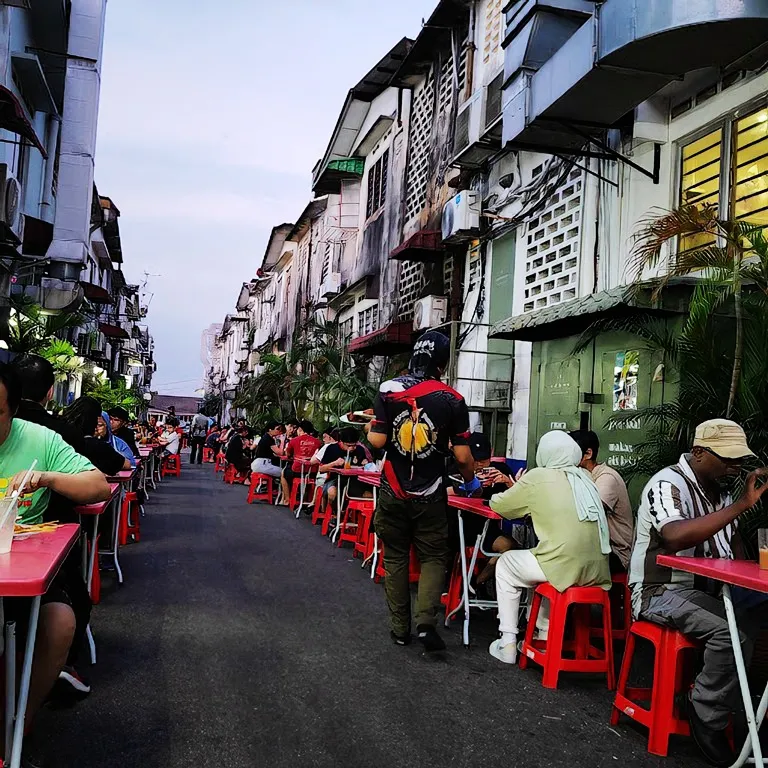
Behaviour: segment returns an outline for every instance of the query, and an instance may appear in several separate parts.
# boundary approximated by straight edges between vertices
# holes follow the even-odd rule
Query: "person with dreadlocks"
[[[450,344],[446,335],[430,330],[417,340],[407,374],[382,384],[374,406],[375,420],[368,425],[369,441],[373,448],[387,450],[374,522],[375,531],[384,543],[385,587],[391,623],[391,637],[397,645],[408,645],[411,640],[411,606],[409,580],[409,563],[411,547],[415,548],[421,567],[414,618],[418,637],[428,652],[443,651],[446,645],[435,629],[449,552],[446,492],[446,462],[452,450],[460,473],[465,481],[460,490],[469,494],[479,491],[480,485],[474,474],[474,463],[469,443],[469,416],[466,403],[460,394],[440,381],[449,361]]]

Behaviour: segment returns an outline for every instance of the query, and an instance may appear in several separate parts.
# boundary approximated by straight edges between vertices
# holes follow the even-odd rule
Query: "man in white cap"
[[[690,699],[689,716],[692,735],[710,764],[728,766],[735,760],[725,732],[732,712],[739,708],[739,686],[723,601],[716,583],[709,589],[692,575],[659,566],[656,561],[660,554],[734,559],[734,551],[740,553],[741,546],[737,533],[738,518],[757,504],[768,486],[760,480],[768,475],[768,469],[758,469],[747,476],[742,496],[735,502],[728,489],[731,480],[740,474],[745,460],[754,456],[748,445],[743,429],[733,421],[714,419],[698,425],[691,453],[682,456],[679,462],[658,472],[644,488],[638,513],[636,537],[632,553],[629,576],[635,617],[673,628],[704,644],[704,665],[696,679]],[[768,615],[764,605],[740,616],[739,626],[743,637],[743,651],[748,664],[756,635]]]

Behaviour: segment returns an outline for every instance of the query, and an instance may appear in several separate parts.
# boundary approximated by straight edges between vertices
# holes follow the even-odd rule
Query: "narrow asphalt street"
[[[188,467],[186,454],[181,479],[169,478],[153,493],[142,526],[142,541],[121,550],[126,583],[119,589],[107,573],[102,604],[95,608],[92,623],[99,653],[90,698],[70,709],[44,712],[39,721],[54,766],[70,768],[188,768],[192,766],[292,768],[296,766],[394,768],[434,766],[663,766],[670,768],[701,765],[687,739],[673,740],[671,758],[664,760],[647,755],[644,732],[623,721],[615,730],[609,727],[611,697],[602,680],[566,677],[557,692],[542,689],[540,671],[503,667],[485,651],[494,633],[495,617],[487,614],[475,622],[472,650],[461,648],[458,626],[446,632],[450,651],[442,662],[424,659],[418,645],[400,649],[389,642],[383,588],[372,583],[348,550],[335,549],[305,520],[297,521],[284,509],[245,504],[246,488],[225,486],[211,465]]]

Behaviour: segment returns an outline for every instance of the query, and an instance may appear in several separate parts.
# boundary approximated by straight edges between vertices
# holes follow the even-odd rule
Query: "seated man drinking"
[[[320,473],[326,474],[334,468],[362,468],[371,460],[365,448],[359,441],[360,435],[354,427],[344,427],[338,431],[338,441],[329,444],[324,453],[320,466]],[[332,474],[325,482],[323,492],[326,501],[333,504],[337,497],[338,475]],[[351,477],[348,486],[348,494],[357,498],[371,496],[371,490]]]
[[[732,559],[740,554],[741,546],[737,532],[738,518],[757,504],[768,488],[768,484],[757,485],[759,480],[768,477],[768,469],[760,469],[748,474],[742,496],[735,503],[728,490],[729,481],[739,476],[744,460],[754,455],[748,446],[744,430],[735,422],[716,418],[697,426],[691,452],[682,456],[679,462],[658,472],[644,488],[638,514],[636,538],[632,552],[629,577],[635,617],[673,628],[704,644],[703,668],[696,678],[690,697],[689,719],[694,740],[711,764],[727,766],[735,761],[726,733],[731,713],[740,708],[740,690],[721,590],[715,581],[710,585],[701,584],[694,576],[657,565],[657,555],[664,554]],[[768,615],[765,602],[756,607],[736,606],[745,661],[748,666],[756,636]]]
[[[78,505],[100,502],[110,498],[111,492],[105,476],[54,432],[42,426],[14,418],[21,399],[19,383],[12,369],[7,364],[0,364],[0,497],[4,497],[20,487],[23,477],[36,459],[37,465],[28,480],[18,506],[19,522],[29,524],[41,523],[52,493],[57,493]],[[66,579],[57,577],[42,600],[26,717],[31,718],[43,704],[65,663],[75,635],[76,623]],[[3,600],[5,621],[16,621],[18,633],[22,635],[26,632],[31,600],[18,598]]]

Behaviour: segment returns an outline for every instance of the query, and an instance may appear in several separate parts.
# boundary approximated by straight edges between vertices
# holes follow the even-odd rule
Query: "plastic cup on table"
[[[759,560],[760,569],[768,570],[768,529],[762,528],[758,530]]]
[[[5,520],[0,528],[0,554],[8,554],[11,550],[16,519],[16,507],[17,499],[14,498],[5,504],[0,504],[0,521],[4,516]],[[9,511],[7,504],[11,504],[11,510]]]

